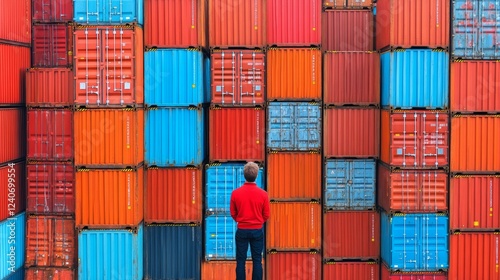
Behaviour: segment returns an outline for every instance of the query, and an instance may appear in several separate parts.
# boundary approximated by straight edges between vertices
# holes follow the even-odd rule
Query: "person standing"
[[[263,226],[270,216],[270,204],[267,192],[261,189],[255,182],[258,175],[259,169],[258,165],[253,162],[249,162],[244,167],[243,173],[246,181],[243,185],[233,191],[231,195],[230,204],[230,212],[232,217],[237,223],[237,230],[235,235],[236,245],[236,258],[237,262],[236,273],[236,280],[246,280],[245,265],[247,254],[249,244],[253,263],[252,280],[261,280],[263,276],[262,263],[262,253],[264,245],[264,231]]]

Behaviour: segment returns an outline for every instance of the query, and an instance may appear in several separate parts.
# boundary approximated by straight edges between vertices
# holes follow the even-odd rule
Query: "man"
[[[237,222],[237,230],[235,235],[236,243],[236,257],[237,261],[236,276],[237,280],[246,280],[245,265],[249,243],[250,246],[253,264],[252,280],[261,280],[263,276],[262,265],[262,254],[264,243],[264,234],[263,225],[269,219],[270,211],[269,198],[267,192],[259,188],[255,182],[258,175],[259,169],[258,165],[252,162],[248,162],[244,167],[243,171],[246,182],[241,186],[232,192],[230,203],[230,210],[232,218]]]

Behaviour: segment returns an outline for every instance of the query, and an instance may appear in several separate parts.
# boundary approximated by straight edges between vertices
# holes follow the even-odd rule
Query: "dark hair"
[[[244,173],[245,180],[248,182],[254,182],[258,175],[259,169],[258,165],[257,164],[253,162],[248,162],[244,167],[243,173]]]

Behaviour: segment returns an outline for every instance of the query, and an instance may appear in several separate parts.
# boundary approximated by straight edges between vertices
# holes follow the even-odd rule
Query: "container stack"
[[[500,279],[498,257],[500,232],[500,161],[499,157],[500,127],[500,72],[498,40],[500,29],[498,23],[500,5],[499,1],[470,1],[460,0],[453,2],[452,43],[452,58],[450,76],[451,139],[450,166],[451,173],[450,184],[450,260],[449,279]]]
[[[376,47],[381,53],[381,162],[378,168],[378,204],[383,211],[381,215],[381,237],[382,279],[392,279],[391,277],[422,275],[434,277],[447,277],[444,273],[448,268],[448,202],[447,204],[449,155],[448,73],[449,19],[450,1],[444,0],[430,1],[422,0],[410,2],[401,0],[378,0],[377,4],[376,21]]]

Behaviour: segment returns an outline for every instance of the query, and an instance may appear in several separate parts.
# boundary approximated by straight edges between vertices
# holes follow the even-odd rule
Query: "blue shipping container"
[[[362,210],[375,209],[376,205],[375,201],[376,191],[375,193],[376,183],[376,164],[375,160],[371,160],[355,159],[357,160],[328,159],[325,163],[325,208],[333,210]]]
[[[2,262],[0,266],[0,279],[3,279],[10,275],[14,276],[15,272],[23,267],[25,260],[25,224],[26,220],[25,215],[25,211],[0,222],[0,258]]]
[[[443,109],[448,108],[449,104],[448,92],[449,84],[449,58],[447,52],[427,49],[406,49],[408,50],[386,52],[381,55],[381,63],[382,73],[381,85],[382,89],[381,104],[384,107],[408,109],[416,108],[439,109]]]
[[[76,23],[83,24],[115,25],[116,24],[134,23],[143,24],[143,0],[74,0],[74,16],[73,18]]]
[[[145,161],[148,166],[171,167],[199,166],[204,162],[206,155],[206,137],[205,133],[206,119],[206,113],[205,109],[197,107],[183,108],[158,108],[146,110],[145,121]]]
[[[144,252],[145,280],[162,279],[200,279],[201,272],[202,250],[202,230],[201,226],[195,226],[179,224],[167,224],[163,225],[153,225],[145,227],[144,238]]]
[[[382,259],[391,270],[412,271],[431,271],[446,270],[448,267],[448,217],[440,214],[411,214],[391,216],[384,212],[381,215],[381,255]]]
[[[293,151],[301,151],[316,150],[320,148],[321,144],[321,106],[317,104],[313,104],[305,102],[270,102],[268,108],[268,118],[267,147],[274,150]]]
[[[7,277],[3,279],[7,280],[24,280],[25,278],[25,270],[24,268],[20,268],[12,274],[11,274]]]
[[[205,260],[236,260],[236,252],[235,235],[237,228],[236,222],[228,215],[213,215],[205,218]],[[251,259],[251,254],[249,249],[247,252],[247,258]]]
[[[130,280],[139,280],[143,279],[143,225],[140,224],[136,232],[124,229],[96,230],[84,230],[79,233],[78,238],[78,279],[82,280],[86,279],[91,280],[117,279]]]
[[[241,186],[245,181],[243,173],[243,168],[245,163],[223,163],[218,165],[207,165],[205,172],[206,185],[205,208],[207,212],[212,213],[224,214],[229,215],[230,213],[230,199],[232,191]],[[263,168],[260,168],[258,177],[257,177],[255,182],[259,187],[264,189],[264,181]]]
[[[210,63],[208,58],[200,51],[195,50],[157,49],[146,51],[144,55],[145,101],[148,106],[197,106],[200,104],[208,102],[210,98]]]
[[[452,56],[467,59],[496,59],[500,58],[500,26],[498,23],[500,20],[500,1],[483,0],[479,1],[475,0],[454,0],[453,5]]]

